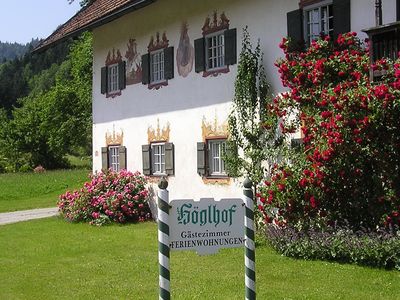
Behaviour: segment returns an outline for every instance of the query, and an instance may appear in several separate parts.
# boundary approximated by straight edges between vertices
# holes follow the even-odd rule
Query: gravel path
[[[4,213],[0,213],[0,225],[2,225],[14,223],[22,221],[26,221],[28,220],[44,218],[58,215],[58,209],[57,207],[54,207],[50,208],[45,208],[29,210],[10,212]]]

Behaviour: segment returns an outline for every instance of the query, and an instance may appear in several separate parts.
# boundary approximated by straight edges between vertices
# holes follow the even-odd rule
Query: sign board
[[[203,198],[199,201],[195,201],[191,199],[173,200],[170,203],[170,215],[169,219],[170,235],[169,243],[171,251],[188,250],[196,250],[198,254],[212,254],[217,252],[221,248],[232,248],[243,247],[244,243],[244,223],[243,225],[245,207],[242,199],[222,199],[217,201],[212,198]]]

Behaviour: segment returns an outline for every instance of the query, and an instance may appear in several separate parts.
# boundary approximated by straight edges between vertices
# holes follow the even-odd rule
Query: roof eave
[[[56,43],[58,43],[72,37],[76,37],[85,31],[90,31],[97,27],[99,27],[103,25],[113,21],[118,18],[124,15],[133,11],[138,10],[153,3],[158,0],[139,0],[124,6],[119,9],[97,19],[77,29],[66,34],[60,38],[56,40],[45,45],[41,46],[41,44],[32,51],[32,53],[36,53],[44,51],[52,46]],[[58,29],[43,41],[44,42],[52,36],[57,33]],[[59,27],[61,28],[70,21],[68,21]]]

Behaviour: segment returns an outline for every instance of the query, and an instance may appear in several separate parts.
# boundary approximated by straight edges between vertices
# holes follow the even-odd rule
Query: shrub
[[[266,226],[266,233],[267,239],[273,248],[280,253],[286,256],[305,259],[314,259],[329,260],[369,266],[400,270],[400,236],[398,232],[394,231],[359,231],[355,232],[348,228],[337,228],[324,231],[317,230],[299,231],[291,227],[280,228],[273,225]]]
[[[275,98],[269,109],[281,118],[280,129],[283,135],[288,135],[300,128],[303,134],[303,144],[297,154],[290,153],[279,162],[272,170],[269,178],[261,188],[259,197],[264,204],[260,206],[267,222],[273,221],[277,224],[295,226],[299,229],[318,226],[322,229],[336,222],[345,226],[346,220],[354,230],[364,227],[372,229],[378,226],[391,226],[400,224],[400,126],[400,61],[380,60],[372,68],[381,69],[385,75],[377,82],[371,82],[369,75],[370,67],[368,49],[364,48],[354,33],[340,35],[334,43],[328,37],[312,42],[306,52],[293,52],[288,50],[288,41],[284,40],[281,46],[286,56],[277,63],[283,85],[291,90]]]
[[[85,183],[83,188],[78,191],[67,192],[59,197],[58,207],[61,214],[65,219],[74,222],[88,222],[93,225],[103,225],[112,222],[122,223],[131,222],[143,221],[151,219],[151,214],[147,200],[148,191],[145,187],[147,183],[146,178],[138,172],[134,173],[123,170],[119,172],[114,172],[110,170],[105,173],[101,172],[90,176],[92,180]]]

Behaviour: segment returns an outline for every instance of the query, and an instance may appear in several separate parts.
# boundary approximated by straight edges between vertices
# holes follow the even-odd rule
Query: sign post
[[[169,235],[169,194],[167,189],[168,183],[164,177],[160,181],[158,185],[159,189],[158,194],[158,243],[159,249],[158,253],[159,267],[159,300],[170,300],[170,258]]]
[[[210,254],[215,253],[221,248],[233,248],[245,246],[245,300],[256,300],[255,283],[255,253],[254,230],[254,208],[252,186],[251,182],[247,177],[244,183],[244,199],[222,199],[217,201],[212,198],[204,198],[197,201],[190,199],[172,200],[170,203],[167,189],[168,183],[163,177],[158,184],[158,234],[159,250],[158,254],[159,262],[159,300],[170,300],[170,250],[176,251],[185,250],[195,250],[199,254]]]
[[[244,225],[245,223],[245,294],[246,300],[256,300],[256,289],[255,284],[256,280],[255,271],[255,252],[254,229],[254,207],[252,186],[252,182],[247,177],[244,182],[244,190],[245,212]]]

